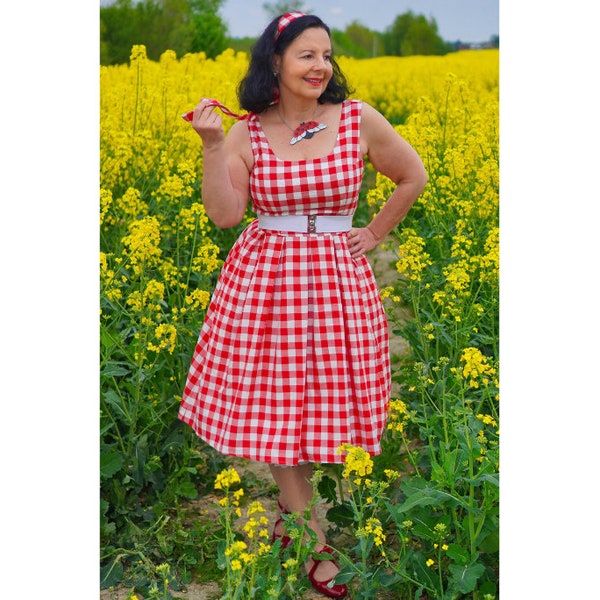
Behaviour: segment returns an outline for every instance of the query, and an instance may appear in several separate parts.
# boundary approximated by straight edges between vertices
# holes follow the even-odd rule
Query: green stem
[[[469,535],[470,554],[472,559],[475,557],[476,545],[476,539],[474,518],[475,496],[475,487],[473,483],[474,475],[474,469],[473,450],[470,435],[470,429],[467,423],[466,413],[463,419],[465,427],[465,438],[468,449],[468,463],[470,484],[469,482],[468,504],[469,508],[467,516]]]
[[[408,455],[410,461],[418,477],[421,477],[421,473],[419,469],[418,465],[408,445],[404,432],[402,432],[402,441]]]
[[[443,597],[444,593],[443,573],[442,564],[442,547],[441,549],[442,544],[440,543],[437,548],[438,560],[438,569],[439,587],[440,597]]]

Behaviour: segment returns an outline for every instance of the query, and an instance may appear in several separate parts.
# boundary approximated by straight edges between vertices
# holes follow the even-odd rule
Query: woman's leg
[[[303,516],[313,497],[313,489],[311,481],[313,470],[313,464],[305,464],[294,467],[281,467],[274,465],[270,466],[272,475],[280,491],[280,502],[283,508],[291,512],[297,512]],[[331,561],[322,561],[315,573],[315,578],[319,581],[327,581],[334,577],[339,571],[338,567]],[[316,545],[315,550],[320,551],[326,542],[325,535],[318,523],[314,506],[311,510],[311,517],[306,525],[315,532],[320,543]],[[310,558],[306,565],[307,572],[311,569],[314,561]]]

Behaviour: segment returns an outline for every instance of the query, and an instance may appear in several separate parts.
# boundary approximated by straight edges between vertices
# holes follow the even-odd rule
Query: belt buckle
[[[307,233],[316,233],[316,220],[317,216],[315,215],[309,215],[308,218]]]

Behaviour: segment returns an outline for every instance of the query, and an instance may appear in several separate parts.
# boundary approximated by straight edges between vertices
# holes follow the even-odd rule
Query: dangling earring
[[[272,100],[270,104],[271,105],[278,103],[279,99],[279,89],[277,85],[275,85],[272,92],[273,94]]]

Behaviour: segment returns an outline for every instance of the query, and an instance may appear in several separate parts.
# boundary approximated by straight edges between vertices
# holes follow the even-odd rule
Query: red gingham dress
[[[296,465],[303,462],[341,463],[344,459],[335,450],[345,442],[360,446],[373,455],[380,453],[380,439],[386,420],[391,384],[387,323],[372,269],[364,256],[352,259],[347,244],[347,233],[289,233],[259,229],[257,219],[243,231],[227,257],[214,292],[191,363],[178,418],[190,425],[203,440],[224,454],[280,465]],[[248,126],[255,163],[251,174],[250,190],[255,213],[271,215],[301,214],[352,215],[356,209],[363,173],[363,161],[359,145],[361,102],[350,100],[343,103],[336,148],[326,157],[302,161],[280,160],[273,154],[256,114],[249,117]]]

